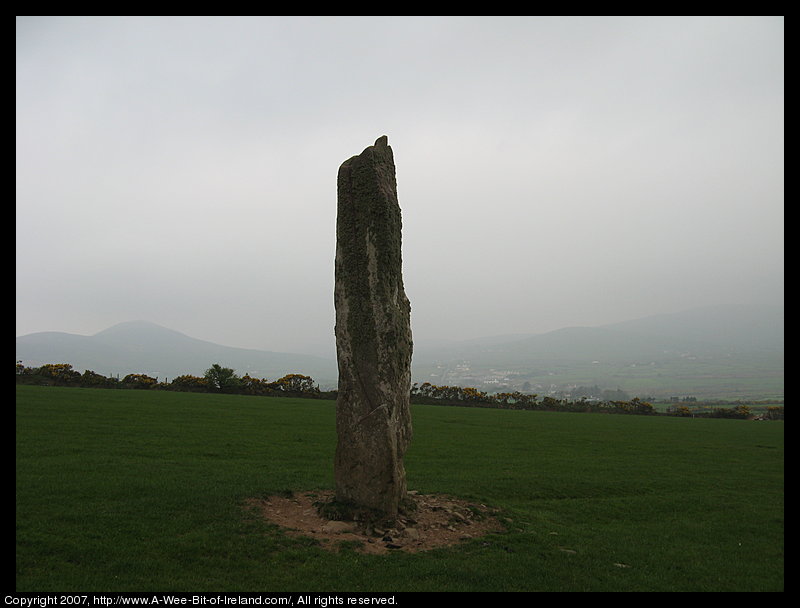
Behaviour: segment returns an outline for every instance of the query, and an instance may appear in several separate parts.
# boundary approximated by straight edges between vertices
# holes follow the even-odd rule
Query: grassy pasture
[[[248,497],[331,487],[335,439],[333,403],[325,401],[140,391],[18,386],[16,409],[16,590],[23,591],[781,591],[784,586],[784,447],[782,422],[512,411],[417,405],[413,409],[415,437],[406,462],[410,487],[426,493],[448,493],[498,506],[508,519],[508,532],[423,554],[364,555],[345,548],[337,555],[324,551],[311,540],[289,538],[274,527],[249,515],[242,505]]]

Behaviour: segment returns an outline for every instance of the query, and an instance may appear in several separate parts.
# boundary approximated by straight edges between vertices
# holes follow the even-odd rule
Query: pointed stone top
[[[383,135],[376,140],[374,145],[377,147],[387,147],[388,145],[388,136],[384,135]]]

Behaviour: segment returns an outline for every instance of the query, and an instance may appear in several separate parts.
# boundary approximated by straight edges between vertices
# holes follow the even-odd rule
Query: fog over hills
[[[541,334],[489,337],[436,347],[430,347],[416,353],[424,360],[440,360],[476,357],[500,361],[521,363],[528,359],[578,360],[604,358],[631,360],[638,358],[657,358],[673,353],[716,354],[769,352],[784,352],[784,307],[759,307],[731,305],[698,308],[676,313],[655,315],[598,327],[567,327]]]
[[[557,373],[563,383],[594,383],[606,387],[636,387],[628,381],[646,365],[654,371],[647,387],[654,393],[675,391],[677,381],[699,393],[710,391],[723,378],[728,387],[750,377],[770,378],[769,392],[783,393],[784,308],[728,306],[694,309],[680,313],[657,315],[599,327],[568,327],[542,334],[489,337],[437,346],[417,344],[414,355],[414,381],[492,388],[494,383],[501,388],[497,370],[506,369],[518,375],[517,384],[507,379],[513,389],[525,384],[539,390],[545,380]],[[275,379],[292,372],[310,375],[324,388],[334,388],[337,381],[336,363],[332,358],[229,347],[207,342],[149,322],[135,321],[118,324],[91,336],[54,332],[33,333],[16,338],[16,359],[30,366],[52,363],[71,363],[79,372],[88,369],[107,376],[143,373],[164,380],[183,374],[201,375],[214,363],[234,368],[239,375],[249,374],[260,378]],[[687,385],[688,377],[705,378]]]
[[[287,361],[280,353],[318,354],[335,370],[333,340],[338,166],[386,134],[393,150],[402,220],[402,275],[412,309],[414,379],[438,378],[440,382],[501,382],[500,370],[527,373],[529,384],[624,381],[623,370],[599,369],[617,351],[620,364],[652,363],[651,352],[682,350],[686,364],[694,354],[655,318],[650,337],[605,324],[694,306],[746,302],[782,304],[784,291],[785,123],[785,18],[781,16],[698,16],[108,16],[16,16],[16,337],[51,329],[84,335],[68,349],[38,351],[36,361],[84,356],[97,373],[147,371],[157,376],[200,372],[214,362],[272,377],[301,367],[316,375],[312,360]],[[186,342],[146,357],[131,347],[113,349],[90,333],[139,318],[218,344],[274,351],[269,357]],[[594,366],[593,374],[560,378],[553,357]],[[443,375],[437,363],[458,360],[463,376]],[[341,80],[342,66],[369,77]],[[491,343],[503,351],[475,350]]]
[[[249,374],[256,377],[274,380],[289,373],[300,373],[311,376],[320,383],[336,382],[336,362],[310,355],[273,352],[224,346],[193,338],[179,332],[145,321],[132,321],[118,324],[91,336],[86,336],[57,332],[41,332],[18,337],[16,341],[16,358],[27,365],[40,365],[46,363],[69,363],[79,371],[89,369],[105,376],[141,373],[164,380],[183,374],[201,375],[214,363],[234,368],[239,375]]]
[[[595,387],[620,390],[631,395],[656,397],[689,396],[700,398],[739,398],[743,399],[782,398],[784,391],[784,308],[734,306],[691,309],[681,313],[657,315],[599,327],[567,327],[543,334],[490,337],[453,344],[415,349],[414,379],[440,385],[472,386],[489,392],[518,390],[561,396],[574,396],[576,387]]]

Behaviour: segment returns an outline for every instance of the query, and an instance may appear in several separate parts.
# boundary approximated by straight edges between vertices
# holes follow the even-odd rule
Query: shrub
[[[768,406],[766,409],[766,413],[765,417],[769,420],[784,420],[784,406]]]
[[[190,375],[182,375],[173,379],[169,386],[172,390],[192,392],[204,392],[209,389],[209,385],[206,379],[201,377]]]
[[[80,372],[74,371],[71,364],[62,363],[60,364],[46,364],[38,368],[38,375],[42,377],[50,379],[54,384],[63,385],[77,384],[81,376]]]
[[[236,392],[240,384],[240,379],[232,368],[223,367],[216,363],[206,370],[204,377],[210,388],[223,392],[229,393]]]
[[[90,370],[86,370],[80,378],[80,384],[82,387],[97,388],[106,388],[114,386],[116,383],[116,379],[110,379],[102,375]]]
[[[144,389],[148,389],[156,387],[158,383],[157,379],[151,377],[144,374],[129,374],[123,378],[122,383],[127,388]]]
[[[246,373],[240,380],[240,392],[250,395],[258,395],[262,396],[267,395],[271,395],[275,392],[271,385],[268,381],[253,377]]]
[[[306,376],[301,374],[289,374],[270,384],[279,390],[289,393],[312,393],[319,392],[319,388],[315,385],[313,380],[310,376]]]

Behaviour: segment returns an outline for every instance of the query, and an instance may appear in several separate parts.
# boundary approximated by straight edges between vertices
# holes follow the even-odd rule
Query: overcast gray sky
[[[770,17],[16,17],[16,334],[50,330],[90,335],[122,321],[144,319],[220,344],[280,351],[333,350],[333,267],[338,166],[385,134],[394,151],[404,226],[404,273],[416,342],[547,331],[565,326],[597,325],[724,302],[783,302],[784,151],[784,18]]]

